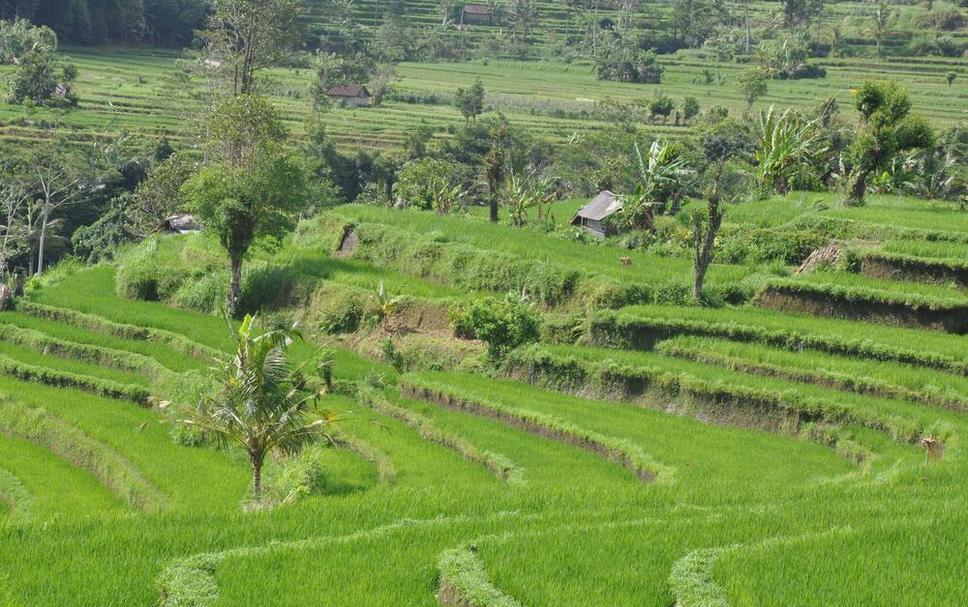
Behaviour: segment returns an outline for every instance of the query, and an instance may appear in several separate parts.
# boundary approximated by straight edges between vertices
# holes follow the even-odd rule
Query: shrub
[[[347,287],[336,287],[332,285],[326,285],[315,292],[312,297],[306,314],[305,323],[313,330],[328,334],[348,333],[356,331],[363,323],[366,318],[375,314],[374,305],[371,297],[361,290]]]
[[[433,209],[437,190],[450,184],[451,176],[454,172],[449,164],[445,161],[429,158],[424,158],[407,162],[401,169],[398,175],[398,180],[394,187],[396,199],[404,204],[425,210]]]
[[[452,320],[455,333],[460,336],[479,338],[487,344],[489,356],[494,359],[500,358],[510,350],[525,343],[537,340],[539,336],[540,316],[533,305],[519,297],[510,294],[501,301],[490,297],[471,303],[469,306],[453,309]]]

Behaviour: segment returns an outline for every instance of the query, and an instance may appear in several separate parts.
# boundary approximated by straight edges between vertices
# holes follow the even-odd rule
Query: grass
[[[919,240],[911,240],[897,239],[887,241],[882,244],[881,250],[885,252],[905,256],[923,258],[930,260],[939,260],[947,262],[953,265],[964,265],[968,254],[968,244],[941,242],[934,242]]]
[[[0,312],[0,322],[28,329],[40,331],[58,339],[81,344],[87,344],[124,352],[131,352],[152,358],[173,371],[201,370],[208,367],[204,363],[164,345],[147,341],[120,338],[115,336],[90,330],[65,322],[60,322],[16,312]]]
[[[395,87],[401,95],[448,96],[480,76],[489,94],[488,108],[503,111],[517,128],[527,127],[542,138],[557,143],[592,135],[608,125],[607,119],[597,116],[599,102],[607,100],[639,104],[652,98],[659,91],[678,99],[686,95],[695,96],[705,108],[717,105],[728,107],[732,115],[741,115],[746,102],[732,83],[744,65],[718,62],[689,51],[659,58],[665,69],[661,86],[598,81],[589,63],[489,61],[426,64],[400,63]],[[13,145],[28,145],[40,136],[39,121],[60,122],[74,141],[113,140],[123,133],[156,140],[166,136],[177,144],[189,144],[190,138],[183,128],[187,112],[201,105],[174,76],[179,54],[162,50],[87,49],[67,49],[80,74],[75,86],[81,100],[81,109],[71,111],[29,110],[0,102],[0,121],[4,122],[3,140]],[[889,76],[910,87],[914,109],[940,125],[955,125],[960,119],[965,94],[946,86],[944,73],[958,65],[950,60],[932,59],[840,59],[822,62],[829,72],[820,87],[815,80],[771,81],[768,93],[756,104],[759,110],[775,104],[779,107],[813,107],[832,94],[844,108],[850,107],[850,90],[868,78]],[[332,110],[323,116],[329,136],[343,148],[402,149],[405,132],[422,123],[442,130],[462,120],[450,103],[432,104],[390,101],[377,108]],[[298,137],[310,112],[309,86],[312,70],[272,70],[270,92]],[[655,124],[644,125],[648,136],[680,137],[693,128]],[[705,69],[724,76],[722,83],[698,84]],[[0,68],[0,77],[5,76],[10,68]]]
[[[486,375],[477,361],[463,361],[466,371],[398,373],[388,366],[347,352],[332,335],[337,390],[321,400],[341,418],[339,448],[320,450],[321,491],[269,509],[245,512],[240,506],[249,490],[249,465],[238,451],[177,445],[166,416],[130,402],[0,377],[0,392],[15,398],[17,412],[41,408],[70,431],[101,446],[164,496],[165,508],[144,512],[128,504],[89,471],[35,443],[0,435],[0,496],[18,486],[25,512],[0,511],[0,604],[158,604],[202,600],[217,604],[435,605],[441,572],[472,600],[543,607],[688,603],[694,597],[725,598],[731,604],[879,604],[968,603],[968,592],[958,577],[964,559],[943,548],[968,541],[963,518],[966,417],[948,402],[968,397],[966,337],[740,307],[716,308],[652,304],[591,313],[591,337],[613,348],[544,343],[518,350],[506,364],[527,370],[520,377],[558,390]],[[200,372],[206,364],[184,354],[185,340],[225,352],[231,345],[221,318],[117,296],[115,268],[100,265],[63,276],[30,294],[35,303],[95,316],[52,319],[21,313],[0,313],[0,321],[70,342],[147,355],[177,373]],[[478,215],[448,217],[347,206],[329,216],[394,231],[400,239],[425,238],[443,248],[592,271],[621,284],[623,270],[611,258],[621,250],[486,223]],[[331,241],[314,247],[294,240],[273,253],[272,261],[305,279],[365,290],[373,279],[437,307],[468,294],[462,284],[428,279],[418,268],[377,266],[364,256],[339,263],[329,258]],[[764,401],[805,414],[799,432],[757,430],[673,415],[704,394],[723,406],[736,397],[759,417]],[[130,378],[131,371],[43,353],[41,348],[3,341],[0,355],[94,379]],[[660,284],[689,276],[681,261],[636,255],[628,280]],[[941,460],[928,460],[912,439],[942,430],[946,448]],[[166,342],[123,337],[108,321],[168,331]],[[280,459],[268,465],[267,483],[295,474],[292,462]],[[621,387],[648,380],[655,390],[635,399],[619,394]],[[718,281],[743,280],[751,270],[717,265]],[[631,460],[658,472],[654,482],[643,482],[628,467]],[[318,344],[298,342],[293,351],[298,360],[313,354]],[[547,312],[548,327],[583,325],[556,319]],[[868,288],[875,283],[844,275],[844,282]],[[407,386],[426,387],[426,399],[413,397]],[[367,392],[380,396],[375,407],[358,398]],[[884,582],[885,573],[903,569],[897,581]]]
[[[949,335],[928,331],[892,327],[798,314],[787,314],[753,308],[696,309],[654,305],[628,307],[612,317],[621,321],[651,325],[661,330],[680,331],[701,334],[730,335],[731,339],[778,342],[789,345],[864,355],[876,358],[909,359],[925,364],[936,363],[943,366],[948,363],[960,368],[968,363],[968,340],[963,336]]]
[[[669,355],[731,367],[743,367],[745,370],[834,386],[844,390],[885,395],[924,402],[931,405],[963,407],[968,401],[968,378],[919,366],[883,361],[879,362],[852,357],[832,355],[811,351],[792,352],[788,350],[755,343],[744,343],[721,339],[683,336],[659,343],[658,350]]]
[[[77,375],[88,376],[120,383],[137,385],[146,387],[150,384],[148,378],[136,373],[45,354],[30,348],[5,342],[0,344],[0,355],[28,365],[40,366]]]

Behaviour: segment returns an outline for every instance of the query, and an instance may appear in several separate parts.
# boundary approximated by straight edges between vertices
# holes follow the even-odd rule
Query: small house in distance
[[[610,191],[606,190],[601,192],[586,205],[580,208],[570,224],[584,228],[597,238],[603,238],[610,233],[610,229],[605,222],[607,218],[622,210],[623,204],[622,199]]]
[[[189,233],[200,232],[202,228],[200,224],[195,219],[194,215],[186,213],[181,213],[172,215],[164,219],[161,225],[162,231],[174,234],[185,234]]]
[[[349,107],[365,107],[370,105],[371,97],[370,93],[364,85],[354,84],[334,86],[328,90],[328,96],[335,101]]]
[[[491,17],[491,12],[490,7],[484,4],[465,4],[463,8],[461,22],[464,24],[485,24],[490,23]]]

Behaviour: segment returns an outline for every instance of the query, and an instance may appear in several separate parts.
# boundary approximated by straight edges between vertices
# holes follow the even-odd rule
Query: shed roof
[[[188,213],[181,213],[168,216],[162,223],[162,229],[170,232],[184,234],[186,233],[197,232],[201,230],[201,226],[193,215]]]
[[[465,4],[463,8],[463,13],[468,14],[486,16],[490,15],[490,10],[489,6],[481,4]]]
[[[348,98],[363,97],[369,97],[370,95],[368,90],[364,85],[356,84],[337,85],[328,90],[328,95],[334,97]]]
[[[578,211],[575,219],[582,218],[592,220],[599,221],[619,211],[623,208],[623,203],[621,199],[610,191],[604,190]]]

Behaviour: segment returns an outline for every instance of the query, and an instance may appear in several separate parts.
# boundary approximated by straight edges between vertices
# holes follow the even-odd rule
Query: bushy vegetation
[[[29,3],[0,1],[0,75],[15,93],[0,113],[0,604],[452,605],[461,606],[967,604],[965,543],[964,434],[968,429],[968,228],[962,86],[965,10],[949,4],[750,2],[735,9],[705,0],[650,5],[513,0],[495,3],[255,0]],[[57,38],[72,45],[70,62],[58,53]],[[77,45],[123,41],[125,49]]]

